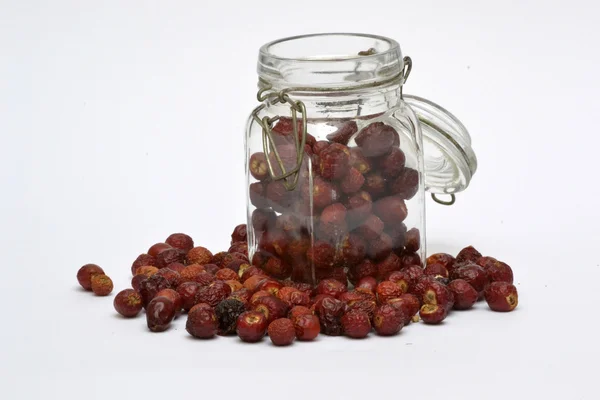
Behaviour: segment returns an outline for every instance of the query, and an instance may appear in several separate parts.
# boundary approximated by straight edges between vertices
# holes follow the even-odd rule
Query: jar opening
[[[355,84],[374,83],[387,80],[401,73],[404,67],[400,46],[395,40],[377,35],[350,33],[323,33],[284,38],[263,45],[259,51],[258,70],[260,78],[276,87],[288,87],[299,86],[322,87],[351,86]]]

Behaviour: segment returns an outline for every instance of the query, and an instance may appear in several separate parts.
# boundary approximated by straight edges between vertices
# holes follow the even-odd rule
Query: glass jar
[[[312,285],[329,278],[356,285],[363,278],[370,276],[380,280],[408,265],[423,265],[425,258],[425,192],[450,194],[453,203],[455,193],[466,188],[477,166],[467,130],[454,116],[435,104],[419,97],[403,95],[402,88],[411,70],[411,59],[403,56],[397,42],[389,38],[363,34],[317,34],[282,39],[266,44],[260,49],[258,65],[259,83],[258,99],[261,104],[251,113],[246,132],[247,211],[249,255],[253,263],[272,277]]]

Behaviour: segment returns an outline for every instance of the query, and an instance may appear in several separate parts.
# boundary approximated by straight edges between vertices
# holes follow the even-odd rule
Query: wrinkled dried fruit
[[[169,283],[167,279],[162,276],[156,274],[141,282],[139,292],[142,298],[144,308],[146,308],[149,303],[161,290],[169,288]]]
[[[345,335],[352,338],[365,338],[370,333],[371,329],[370,317],[367,313],[359,309],[355,309],[348,312],[341,318],[341,322],[343,329]]]
[[[353,310],[359,310],[366,313],[371,321],[377,308],[377,304],[376,301],[372,300],[360,300],[348,305],[348,311]]]
[[[387,280],[387,278],[392,272],[401,270],[402,264],[399,257],[394,254],[390,252],[384,259],[377,263],[377,275],[378,279],[383,280]],[[383,242],[375,242],[375,246],[379,246],[380,250],[379,251],[383,253],[387,252],[386,246],[390,243],[385,241],[388,237],[382,235],[383,239]],[[376,253],[371,255],[374,259],[379,255]]]
[[[244,256],[245,259],[249,258],[248,257],[248,246],[247,242],[243,241],[245,242],[236,242],[232,244],[228,250],[229,253],[234,254],[238,257]]]
[[[354,194],[352,194],[344,204],[347,210],[347,218],[350,230],[356,227],[370,215],[372,210],[372,200],[371,196],[367,191],[361,191]]]
[[[380,199],[374,202],[373,209],[374,214],[378,216],[385,224],[399,224],[407,218],[407,210],[405,202],[400,198],[393,196],[389,196]]]
[[[399,285],[393,282],[389,281],[384,281],[379,283],[376,289],[377,299],[380,304],[386,303],[390,299],[395,298],[401,296],[403,292]]]
[[[374,201],[379,198],[386,194],[386,181],[379,172],[371,172],[365,175],[365,181],[363,184],[362,189],[369,193]]]
[[[371,171],[371,164],[367,158],[363,155],[362,150],[358,147],[350,148],[350,154],[349,165],[354,168],[358,170],[361,174],[366,175]]]
[[[225,283],[230,286],[231,290],[231,292],[234,292],[243,289],[245,289],[242,283],[237,280],[225,280]]]
[[[455,263],[459,264],[462,263],[469,261],[469,262],[476,263],[482,256],[480,252],[476,250],[473,246],[469,246],[464,248],[460,251],[456,257]]]
[[[279,346],[286,346],[292,344],[296,336],[293,322],[287,318],[280,318],[270,323],[268,327],[268,334],[271,341],[274,345]]]
[[[140,288],[142,282],[148,278],[144,275],[136,275],[132,278],[131,283],[131,285],[134,290],[138,292],[139,292]]]
[[[334,247],[330,244],[326,242],[320,241],[315,242],[313,247],[309,248],[307,252],[307,257],[310,262],[314,263],[316,268],[327,269],[332,268],[334,264],[335,257],[336,251]]]
[[[419,311],[421,306],[419,299],[415,296],[411,294],[404,294],[399,297],[388,300],[388,304],[395,308],[400,310],[404,316],[403,322],[406,326],[411,320]]]
[[[169,264],[177,262],[180,263],[184,263],[186,259],[186,251],[181,249],[175,248],[167,249],[159,253],[156,257],[156,267],[160,268],[166,268]]]
[[[339,336],[344,332],[341,323],[341,318],[344,314],[346,309],[346,304],[339,300],[326,295],[315,303],[315,314],[318,316],[322,331],[322,333],[332,336]]]
[[[260,181],[266,179],[269,175],[268,165],[264,152],[258,152],[251,155],[249,162],[249,170],[253,177]]]
[[[457,310],[465,310],[471,308],[476,302],[478,298],[478,293],[469,283],[462,279],[457,279],[448,283],[448,289],[453,293],[454,297],[454,304],[453,308]]]
[[[94,294],[98,296],[106,296],[112,292],[113,288],[113,282],[108,276],[104,275],[93,275],[91,278],[91,288]]]
[[[392,241],[392,246],[394,251],[400,254],[401,251],[403,251],[406,240],[407,229],[404,223],[389,225],[385,226],[385,231],[390,237]]]
[[[328,147],[330,143],[328,141],[320,140],[322,141],[318,141],[312,146],[313,152],[314,154],[319,155],[322,151]]]
[[[165,242],[174,248],[180,249],[186,251],[186,253],[194,247],[194,243],[192,238],[188,235],[183,233],[174,233],[167,238]]]
[[[325,279],[318,284],[315,290],[316,294],[322,294],[329,295],[333,297],[337,297],[341,294],[347,291],[347,287],[340,282],[334,279]]]
[[[383,336],[389,336],[397,334],[401,330],[404,325],[404,321],[406,318],[402,311],[388,304],[383,304],[376,309],[373,318],[373,325],[377,334]]]
[[[80,285],[86,290],[92,290],[92,286],[91,281],[92,277],[98,275],[104,275],[104,270],[95,264],[86,264],[79,269],[77,273],[77,278]]]
[[[510,266],[503,262],[499,261],[492,257],[481,257],[476,263],[483,268],[486,272],[491,283],[492,282],[504,282],[513,283],[513,272]]]
[[[201,272],[193,277],[192,281],[197,283],[202,287],[204,287],[209,285],[217,280],[215,276],[207,272]]]
[[[177,288],[182,282],[182,280],[180,274],[174,271],[169,268],[164,268],[160,270],[156,273],[156,274],[164,277],[168,282],[170,287],[173,288]]]
[[[200,274],[202,273],[206,273],[205,267],[198,264],[192,264],[185,267],[180,274],[180,278],[182,282],[185,282],[194,281],[195,277]]]
[[[454,270],[451,275],[451,280],[462,279],[468,283],[481,295],[489,283],[489,279],[487,273],[479,266],[475,264],[469,263]]]
[[[168,264],[166,268],[176,272],[181,275],[181,274],[183,270],[186,266],[184,264],[178,262],[174,263]]]
[[[283,286],[283,284],[275,279],[268,278],[263,280],[262,280],[258,283],[257,288],[258,291],[265,291],[271,295],[278,297],[277,296],[279,291]]]
[[[262,232],[266,230],[274,225],[276,220],[276,214],[273,210],[269,209],[264,209],[258,208],[253,211],[252,216],[252,226],[256,232]]]
[[[237,281],[240,279],[238,274],[231,269],[227,268],[223,268],[216,272],[215,277],[217,279],[225,281],[231,280],[235,280]]]
[[[138,268],[137,268],[135,272],[135,275],[144,275],[147,277],[149,277],[157,273],[160,270],[156,267],[152,266],[142,266]]]
[[[269,207],[269,203],[266,198],[266,184],[261,182],[256,182],[249,185],[249,197],[251,202],[255,207],[260,208],[264,208]]]
[[[449,290],[446,286],[434,280],[435,281],[425,281],[425,285],[421,299],[423,304],[428,304],[439,305],[443,307],[448,311],[453,307],[454,303],[454,299],[453,292]]]
[[[116,311],[123,316],[127,318],[131,318],[138,315],[142,308],[142,299],[140,295],[133,289],[125,289],[118,293],[115,297],[113,304]]]
[[[213,256],[211,252],[207,249],[201,246],[197,246],[188,251],[187,258],[188,264],[198,264],[202,265],[211,263]]]
[[[420,278],[424,276],[424,274],[423,270],[420,266],[416,265],[412,265],[404,267],[400,270],[405,273],[406,273],[411,281],[411,286],[417,283]]]
[[[209,273],[214,276],[219,269],[220,269],[217,265],[213,264],[206,264],[205,263],[204,268],[207,273]]]
[[[233,232],[231,235],[231,244],[238,242],[246,242],[247,240],[247,228],[246,224],[240,224],[235,227]]]
[[[377,284],[377,280],[372,276],[366,276],[359,280],[357,284],[356,283],[356,288],[361,288],[369,290],[373,292],[375,292]]]
[[[258,290],[260,291],[257,291],[253,294],[252,295],[249,302],[250,307],[254,308],[257,305],[261,298],[265,297],[272,296],[272,294],[268,292],[263,290]]]
[[[262,267],[263,270],[269,275],[275,278],[280,279],[285,279],[291,275],[292,269],[290,265],[282,260],[272,255]]]
[[[485,291],[485,299],[488,305],[493,311],[504,312],[508,312],[514,310],[518,304],[518,293],[515,286],[507,282],[494,282],[489,285]]]
[[[430,304],[425,304],[421,307],[419,315],[422,321],[426,324],[438,324],[442,322],[446,318],[447,314],[447,310],[444,306],[440,305]]]
[[[343,178],[348,171],[348,166],[350,153],[347,147],[338,143],[333,143],[319,153],[320,162],[319,169],[320,175],[327,180],[335,180]]]
[[[298,305],[291,308],[288,314],[288,317],[293,323],[299,316],[304,315],[313,315],[312,311],[307,307]]]
[[[370,215],[356,228],[355,233],[362,237],[366,242],[370,242],[379,238],[382,233],[384,228],[384,224],[382,220],[378,217],[374,215]]]
[[[270,323],[277,319],[286,317],[289,310],[289,308],[287,304],[281,300],[273,296],[267,296],[259,299],[254,307],[254,311],[258,311],[264,314],[267,319],[267,322]]]
[[[413,253],[418,251],[420,248],[420,231],[416,228],[411,228],[411,229],[407,231],[406,235],[405,246],[405,251]]]
[[[297,339],[301,341],[309,341],[313,340],[317,337],[320,332],[321,328],[319,320],[317,316],[310,314],[303,315],[299,315],[293,322]]]
[[[381,173],[384,178],[394,178],[398,176],[404,169],[406,158],[404,152],[397,147],[393,147],[390,153],[382,158],[379,162],[379,169]]]
[[[172,248],[172,246],[166,243],[156,243],[149,248],[148,253],[151,257],[155,257],[161,252],[164,250]]]
[[[259,275],[264,276],[264,272],[259,268],[255,266],[249,266],[249,267],[243,270],[241,268],[238,274],[242,273],[240,278],[241,282],[245,282],[248,279],[253,276]]]
[[[344,122],[340,122],[331,124],[338,128],[333,132],[327,135],[326,138],[331,142],[340,143],[338,144],[347,145],[350,139],[358,130],[357,125],[355,121],[348,121]]]
[[[414,169],[406,167],[402,172],[397,178],[391,180],[389,184],[389,189],[390,193],[403,199],[408,200],[412,198],[417,192],[419,188],[419,172]]]
[[[449,278],[449,273],[447,269],[441,264],[435,263],[431,264],[427,264],[426,268],[423,271],[424,274],[428,276],[432,276],[436,277],[439,276],[445,278]]]
[[[392,249],[392,241],[390,237],[386,233],[382,233],[379,237],[371,241],[368,248],[367,255],[375,261],[379,261],[383,260],[388,257],[391,253]]]
[[[168,298],[173,302],[175,309],[176,313],[180,312],[182,308],[183,303],[181,297],[177,291],[170,288],[169,288],[161,290],[157,293],[155,297],[164,297]]]
[[[399,256],[403,265],[403,267],[406,267],[414,265],[420,266],[422,265],[421,260],[419,254],[415,253],[402,252]]]
[[[429,283],[433,282],[437,282],[434,276],[420,276],[410,288],[410,293],[415,295],[422,304],[423,302],[423,296],[426,289]]]
[[[236,332],[242,341],[252,343],[260,341],[264,336],[268,326],[267,318],[261,312],[253,311],[247,311],[240,315],[237,322]]]
[[[407,273],[400,271],[394,271],[387,276],[387,280],[396,284],[400,289],[404,293],[408,293],[410,288],[411,280]]]
[[[331,182],[329,182],[318,176],[315,176],[313,180],[312,197],[313,205],[315,209],[319,210],[334,202],[338,201],[339,195],[336,189]],[[302,189],[302,195],[306,201],[310,198],[310,187],[307,183]]]
[[[220,302],[228,297],[231,292],[231,287],[222,281],[215,281],[207,286],[201,287],[198,291],[195,300],[195,304],[202,303],[206,303],[215,308]]]
[[[186,282],[181,284],[177,287],[177,291],[180,296],[182,300],[182,306],[185,311],[189,311],[193,306],[197,304],[196,299],[197,294],[201,287],[198,283],[194,282]]]
[[[234,291],[232,287],[232,292],[228,297],[228,299],[235,299],[241,301],[248,309],[250,306],[250,300],[252,295],[250,291],[242,286],[243,287],[239,289]]]
[[[445,253],[436,253],[429,256],[426,261],[428,265],[431,264],[440,264],[450,272],[454,263],[455,263],[455,259],[452,255]]]
[[[186,329],[189,334],[197,338],[206,339],[211,338],[217,333],[217,320],[215,312],[209,305],[203,303],[194,306],[189,312],[186,324]]]
[[[225,299],[218,304],[215,308],[215,312],[218,322],[218,333],[221,335],[227,335],[235,333],[236,329],[236,324],[239,316],[247,310],[243,302],[233,299]]]
[[[161,332],[167,330],[176,313],[175,305],[173,303],[168,297],[155,297],[148,305],[146,311],[147,325],[150,331],[155,332]]]
[[[392,149],[398,135],[394,128],[381,122],[374,122],[362,129],[358,134],[355,139],[356,144],[360,147],[365,157],[378,157],[388,154]]]
[[[349,194],[357,192],[361,188],[365,181],[364,176],[355,168],[350,168],[349,170],[340,183],[340,188],[343,193]]]
[[[260,274],[252,276],[244,281],[244,287],[253,293],[257,291],[257,288],[260,283],[267,278],[264,274]]]
[[[132,275],[135,275],[137,268],[141,267],[142,266],[156,266],[156,258],[148,254],[140,254],[132,264],[131,269]]]

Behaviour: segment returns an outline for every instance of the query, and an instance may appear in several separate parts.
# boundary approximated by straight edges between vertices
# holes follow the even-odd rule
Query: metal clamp
[[[431,196],[434,201],[439,204],[449,206],[454,204],[456,199],[455,195],[453,194],[449,194],[450,196],[450,200],[442,200],[437,197],[436,193],[432,193]]]

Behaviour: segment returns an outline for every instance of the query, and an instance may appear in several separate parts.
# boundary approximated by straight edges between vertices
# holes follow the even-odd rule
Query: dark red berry
[[[373,318],[373,325],[375,330],[378,335],[386,336],[395,335],[401,330],[404,325],[405,316],[402,311],[388,304],[383,304],[376,309]]]
[[[393,147],[390,153],[382,157],[379,163],[379,168],[383,177],[386,178],[394,178],[398,176],[404,169],[406,158],[404,152],[397,147]]]
[[[162,276],[168,281],[170,287],[173,288],[177,288],[182,282],[182,280],[180,274],[174,271],[169,268],[165,268],[158,270],[156,273],[157,275]]]
[[[292,344],[296,336],[295,332],[294,323],[290,319],[286,318],[280,318],[270,323],[268,327],[268,334],[271,341],[274,345],[279,346],[286,346]]]
[[[287,304],[281,300],[273,296],[267,296],[259,299],[254,307],[254,311],[258,311],[264,314],[266,318],[268,323],[270,323],[277,319],[286,317],[289,310],[289,308]]]
[[[451,280],[462,279],[469,283],[480,295],[485,289],[489,283],[489,279],[487,273],[479,266],[475,264],[469,263],[465,265],[454,270],[451,275]]]
[[[136,271],[139,267],[144,266],[156,266],[156,258],[148,254],[140,254],[132,264],[131,269],[132,275],[136,275]]]
[[[503,262],[499,261],[492,257],[481,257],[476,263],[483,268],[488,275],[490,282],[504,282],[513,283],[513,272],[510,266]]]
[[[406,272],[399,271],[394,271],[387,276],[387,280],[396,284],[400,289],[404,293],[408,293],[410,288],[411,280]]]
[[[379,261],[383,260],[388,257],[391,253],[392,249],[392,241],[390,237],[386,233],[382,233],[379,237],[370,241],[367,253],[368,256],[375,261]]]
[[[231,235],[231,244],[238,242],[246,242],[247,238],[247,228],[246,224],[240,224],[235,227],[233,232]]]
[[[77,273],[77,278],[80,285],[86,290],[92,290],[92,285],[91,280],[93,276],[98,275],[104,275],[104,270],[95,264],[86,264],[79,269]],[[135,276],[135,270],[134,273]]]
[[[252,219],[251,217],[253,229],[257,232],[262,232],[266,230],[274,225],[276,220],[276,214],[273,210],[269,209],[259,209],[254,210],[252,214]]]
[[[415,296],[411,294],[404,294],[399,297],[388,300],[388,304],[395,308],[400,310],[404,317],[403,323],[405,325],[409,324],[413,316],[417,314],[421,306],[419,299]]]
[[[426,268],[423,271],[424,274],[428,276],[440,276],[444,278],[449,278],[449,273],[447,269],[441,264],[437,263],[432,263],[434,264],[427,264]]]
[[[132,278],[131,283],[131,285],[134,290],[138,292],[139,292],[141,284],[141,282],[147,279],[148,278],[144,275],[136,275]]]
[[[322,141],[318,141],[312,146],[313,148],[313,153],[317,155],[319,155],[322,151],[328,147],[330,143],[328,141],[320,140]]]
[[[310,341],[316,338],[320,332],[321,329],[319,319],[317,316],[310,314],[303,314],[305,315],[300,315],[294,320],[294,324],[295,332],[297,339],[301,341]]]
[[[343,178],[348,171],[348,166],[350,153],[347,147],[338,143],[333,143],[321,151],[319,155],[320,161],[319,172],[322,177],[328,180],[335,180]]]
[[[155,244],[149,248],[148,253],[151,257],[155,257],[162,251],[167,249],[172,248],[172,246],[166,243],[157,243]]]
[[[370,317],[367,313],[359,309],[355,309],[348,312],[341,318],[341,322],[344,334],[349,337],[354,338],[365,338],[370,333],[371,329]]]
[[[364,176],[355,168],[350,168],[346,175],[342,179],[340,183],[340,188],[343,193],[349,194],[357,192],[361,188],[365,181]]]
[[[514,310],[518,304],[518,293],[515,286],[507,282],[494,282],[489,285],[485,291],[485,300],[492,311],[507,312]]]
[[[140,282],[139,292],[142,298],[143,305],[146,310],[149,303],[161,290],[165,289],[170,288],[169,281],[164,277],[156,274]]]
[[[336,299],[329,296],[326,296],[319,300],[315,305],[315,314],[318,316],[322,331],[322,333],[332,336],[337,336],[341,335],[343,331],[341,323],[341,318],[344,314],[346,309],[346,304]]]
[[[350,166],[357,169],[360,173],[364,175],[368,174],[371,170],[371,164],[369,160],[364,156],[362,150],[358,147],[350,148],[350,157],[349,162]]]
[[[147,325],[150,331],[155,332],[161,332],[167,330],[176,313],[175,305],[173,303],[169,298],[160,296],[162,297],[156,297],[147,305],[146,311]]]
[[[157,293],[156,297],[165,297],[170,299],[173,303],[176,313],[179,313],[182,309],[183,302],[181,297],[177,291],[169,288],[161,290]]]
[[[266,197],[266,183],[258,182],[249,184],[249,197],[252,204],[253,205],[258,208],[264,208],[269,207],[269,203]]]
[[[399,256],[404,267],[410,266],[414,265],[421,266],[422,264],[420,256],[416,253],[402,252]]]
[[[393,282],[389,281],[383,281],[378,284],[376,291],[377,297],[377,301],[381,304],[386,303],[390,299],[395,298],[401,296],[403,292],[399,285]]]
[[[392,127],[381,122],[374,122],[361,130],[358,134],[355,139],[356,144],[360,147],[363,153],[367,157],[378,157],[387,154],[391,151],[398,134]]]
[[[365,181],[363,185],[362,189],[370,194],[373,200],[379,199],[381,197],[386,193],[386,181],[380,173],[375,171],[373,171],[365,175]]]
[[[372,276],[366,276],[359,280],[357,284],[356,283],[356,288],[361,288],[369,290],[373,292],[375,292],[377,284],[377,280]]]
[[[411,266],[406,266],[401,269],[401,271],[407,274],[411,282],[411,286],[412,286],[417,283],[420,278],[424,276],[423,268],[417,265],[409,265]]]
[[[156,267],[161,268],[166,268],[169,264],[177,262],[180,263],[184,263],[186,259],[186,250],[181,249],[177,248],[170,248],[172,249],[167,249],[160,252],[156,257]]]
[[[476,263],[482,256],[473,246],[469,246],[464,248],[460,251],[456,257],[456,263],[463,263],[467,261],[474,263]]]
[[[428,304],[439,305],[443,307],[448,311],[453,308],[454,303],[454,299],[453,292],[449,290],[446,286],[434,280],[428,282],[426,281],[422,296],[422,304]]]
[[[268,326],[267,319],[261,312],[253,311],[248,311],[241,314],[238,318],[236,330],[237,334],[242,341],[252,343],[260,341],[264,336]]]
[[[343,293],[347,291],[347,287],[340,282],[334,279],[325,279],[318,284],[315,290],[316,294],[320,294],[329,295],[333,297],[337,297]]]
[[[239,316],[247,310],[243,302],[233,299],[225,299],[218,304],[215,308],[215,312],[218,323],[218,333],[222,335],[227,335],[235,333],[236,329],[236,324]]]
[[[377,275],[378,279],[383,280],[387,280],[388,276],[392,273],[396,271],[400,271],[402,267],[402,262],[401,264],[400,258],[393,253],[391,253],[385,258],[377,263]]]
[[[215,308],[220,302],[228,297],[231,292],[231,287],[222,281],[215,281],[207,286],[200,288],[196,294],[195,303],[206,303]]]
[[[447,310],[444,306],[440,305],[430,304],[424,304],[421,308],[419,314],[422,321],[427,324],[438,324],[442,322],[446,318],[447,314]]]
[[[174,233],[167,238],[165,242],[174,248],[180,249],[186,251],[186,253],[194,247],[194,243],[192,238],[188,235],[183,233]]]
[[[457,279],[448,283],[448,289],[453,292],[454,298],[454,304],[453,308],[457,310],[465,310],[471,308],[476,302],[478,298],[478,292],[466,281],[462,279]]]
[[[329,269],[333,267],[335,259],[336,251],[334,247],[330,244],[326,242],[322,241],[316,241],[313,246],[308,249],[307,253],[307,257],[310,262],[314,263],[315,267],[323,269]]]
[[[187,258],[188,264],[196,264],[203,265],[212,263],[213,254],[207,249],[201,246],[197,246],[188,251]]]
[[[416,228],[412,228],[406,232],[405,249],[406,252],[417,252],[420,248],[420,231]]]
[[[405,202],[398,197],[393,196],[389,196],[380,199],[374,202],[373,209],[374,214],[378,216],[385,224],[390,224],[390,225],[403,223],[407,216],[407,210]]]
[[[418,171],[414,169],[405,167],[399,176],[389,182],[389,189],[390,193],[405,200],[411,199],[417,192],[419,188],[419,181],[420,179]]]
[[[177,288],[177,293],[181,296],[182,302],[182,306],[185,311],[189,311],[196,303],[196,298],[197,294],[201,287],[198,283],[194,282],[187,282],[180,284]]]
[[[131,289],[126,289],[116,294],[113,304],[115,309],[118,313],[127,318],[131,318],[138,315],[142,308],[142,299],[140,295],[135,290]]]
[[[360,236],[368,243],[380,237],[382,233],[384,228],[384,224],[382,220],[378,217],[374,215],[370,215],[356,228],[355,232]]]
[[[455,258],[451,255],[446,253],[436,253],[429,256],[426,261],[427,265],[432,264],[439,264],[443,266],[450,273],[452,268],[455,262]]]
[[[326,138],[331,142],[340,143],[338,144],[347,145],[350,139],[358,130],[357,125],[355,121],[348,121],[346,122],[332,123],[337,129],[333,132],[327,135]]]
[[[190,309],[186,323],[186,329],[189,334],[197,338],[206,339],[214,337],[217,331],[217,319],[214,310],[208,305],[204,303],[196,305]]]

